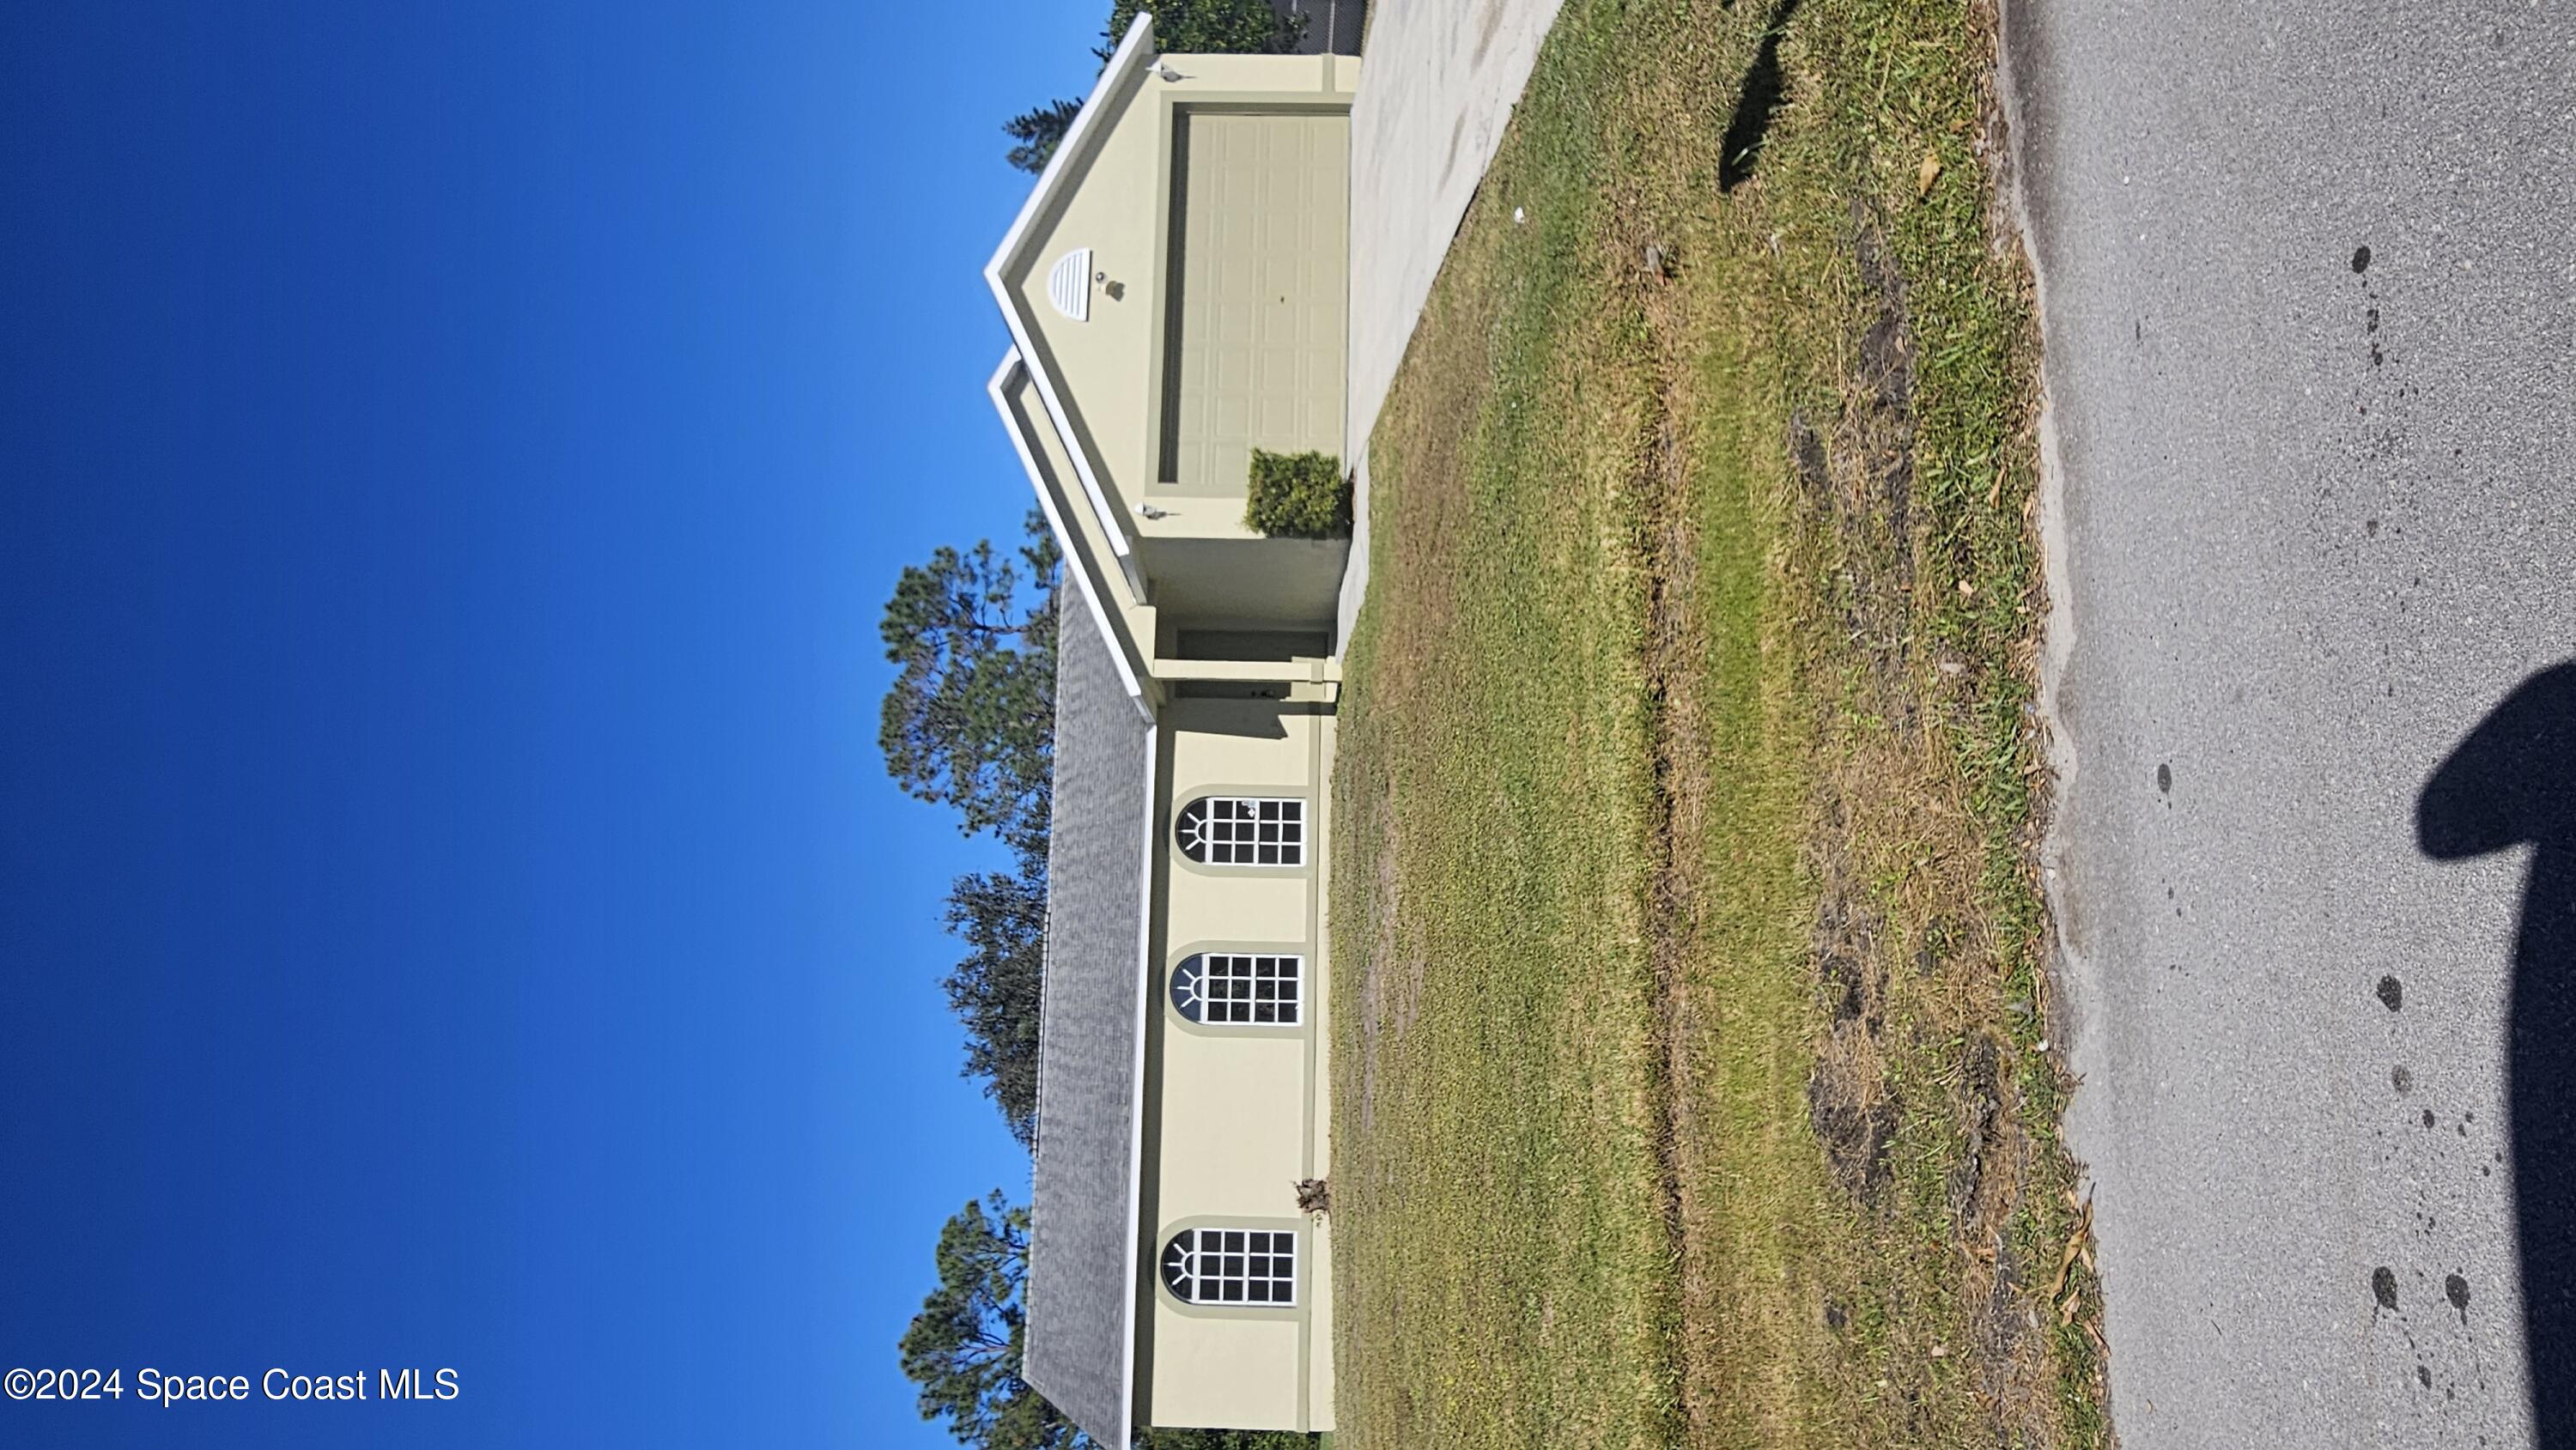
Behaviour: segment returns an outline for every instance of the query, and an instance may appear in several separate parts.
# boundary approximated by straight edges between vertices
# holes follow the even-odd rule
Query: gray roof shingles
[[[1140,930],[1146,900],[1145,855],[1153,728],[1128,694],[1091,615],[1069,598],[1061,616],[1035,1167],[1024,1376],[1031,1385],[1103,1445],[1118,1445],[1129,1422],[1129,1359],[1134,1293],[1129,1257],[1138,1088],[1136,1070],[1144,978]]]

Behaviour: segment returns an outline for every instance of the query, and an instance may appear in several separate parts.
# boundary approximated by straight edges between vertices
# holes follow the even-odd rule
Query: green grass
[[[1988,247],[1985,180],[1974,158],[1990,39],[1967,8],[1899,0],[1808,0],[1777,44],[1786,93],[1747,182],[1720,190],[1721,145],[1766,22],[1753,8],[1569,2],[1444,271],[1372,439],[1372,593],[1348,655],[1336,797],[1334,937],[1345,1006],[1334,1025],[1337,1417],[1350,1446],[2097,1444],[2102,1440],[2087,1271],[2070,1325],[2049,1296],[2071,1219],[2040,968],[2043,919],[2030,870],[2038,767],[2024,724],[2038,583],[2025,507],[2032,481],[2030,320],[2018,263]]]

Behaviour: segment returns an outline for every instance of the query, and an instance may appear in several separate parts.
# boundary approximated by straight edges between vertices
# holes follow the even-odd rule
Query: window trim
[[[1314,821],[1308,798],[1302,795],[1264,794],[1237,789],[1215,789],[1193,795],[1178,803],[1171,813],[1170,846],[1184,863],[1199,870],[1256,874],[1288,874],[1309,871],[1313,862]],[[1295,859],[1272,862],[1206,859],[1193,853],[1183,834],[1193,809],[1203,809],[1207,817],[1212,817],[1219,802],[1256,808],[1249,822],[1224,822],[1229,825],[1249,824],[1256,832],[1254,840],[1217,842],[1201,825],[1203,851],[1221,844],[1256,851],[1265,844],[1256,837],[1262,823],[1257,808],[1266,805],[1293,806],[1294,842],[1284,839],[1291,819],[1284,811],[1279,819],[1283,839],[1275,844],[1294,849]]]
[[[1179,958],[1168,971],[1165,996],[1171,1010],[1186,1025],[1215,1032],[1303,1031],[1308,1025],[1308,958],[1302,944],[1296,947],[1205,947],[1191,950]],[[1274,971],[1270,981],[1286,981],[1291,989],[1285,996],[1273,995],[1272,1003],[1284,1003],[1288,1013],[1268,1021],[1211,1018],[1203,1007],[1197,1016],[1183,1002],[1184,978],[1196,967],[1200,983],[1209,978],[1208,963],[1211,958],[1256,964],[1265,959],[1284,966],[1285,971]],[[1244,1004],[1258,1011],[1259,997],[1227,997],[1224,1001]],[[1260,980],[1257,964],[1240,979],[1257,985]],[[1203,1005],[1218,1000],[1201,995]],[[1238,974],[1228,973],[1228,980],[1238,979]]]
[[[1299,1287],[1305,1260],[1301,1229],[1280,1225],[1258,1226],[1244,1223],[1199,1223],[1167,1231],[1156,1257],[1156,1282],[1179,1304],[1193,1310],[1254,1311],[1293,1311],[1303,1308]],[[1244,1235],[1245,1245],[1240,1251],[1220,1245],[1212,1251],[1221,1261],[1228,1258],[1273,1260],[1270,1272],[1256,1276],[1247,1271],[1239,1276],[1226,1274],[1222,1262],[1213,1278],[1195,1272],[1198,1255],[1211,1251],[1199,1247],[1200,1235]],[[1174,1284],[1172,1261],[1176,1250],[1184,1254],[1185,1275],[1194,1290],[1203,1282],[1244,1284],[1244,1298],[1200,1298]],[[1256,1300],[1250,1296],[1256,1282],[1287,1297]],[[1270,1247],[1266,1253],[1252,1250],[1250,1235],[1270,1235]],[[1284,1274],[1275,1261],[1286,1259]],[[1190,1240],[1188,1249],[1180,1249],[1183,1238]],[[1277,1245],[1284,1239],[1284,1253]]]

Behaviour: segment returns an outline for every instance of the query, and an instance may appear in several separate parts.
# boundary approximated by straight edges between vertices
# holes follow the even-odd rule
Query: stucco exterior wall
[[[1062,441],[1049,419],[1026,368],[1007,368],[995,381],[993,395],[1018,443],[1043,508],[1058,535],[1068,569],[1081,573],[1085,606],[1096,603],[1131,674],[1149,675],[1158,637],[1157,609],[1139,598],[1127,576],[1111,562],[1116,558],[1106,531],[1083,495]]]
[[[1347,113],[1358,78],[1358,59],[1350,56],[1166,55],[1111,96],[1114,118],[1082,173],[1060,191],[1053,209],[1034,218],[1016,256],[1005,264],[1001,277],[1030,326],[1031,342],[1061,385],[1061,399],[1079,436],[1069,443],[1089,447],[1107,504],[1131,522],[1159,462],[1171,166],[1175,107],[1202,106],[1238,111],[1301,110]],[[1066,252],[1086,247],[1092,251],[1091,268],[1107,280],[1091,289],[1088,320],[1077,322],[1060,315],[1047,299],[1048,271]],[[1193,510],[1228,538],[1240,527],[1239,511]],[[1176,519],[1177,533],[1195,532],[1192,523]],[[1165,68],[1181,79],[1162,80]]]
[[[1298,1363],[1305,1326],[1294,1318],[1201,1318],[1173,1308],[1167,1299],[1158,1304],[1151,1423],[1168,1427],[1302,1430],[1312,1428],[1301,1421],[1297,1380],[1279,1367]]]
[[[1160,722],[1165,739],[1154,953],[1160,967],[1148,1051],[1153,1057],[1143,1254],[1151,1309],[1144,1398],[1150,1424],[1304,1430],[1333,1426],[1329,1232],[1296,1208],[1296,1184],[1328,1173],[1327,1043],[1332,999],[1323,912],[1324,859],[1330,825],[1326,795],[1335,722],[1329,706],[1281,701],[1182,699],[1167,702]],[[1186,1304],[1164,1287],[1158,1267],[1163,1248],[1179,1230],[1206,1225],[1290,1229],[1298,1234],[1298,1296],[1290,1308]],[[1170,975],[1191,954],[1225,950],[1294,952],[1303,958],[1301,1020],[1294,1028],[1190,1023],[1172,1003]],[[1296,797],[1307,803],[1308,859],[1299,867],[1209,867],[1186,859],[1170,825],[1190,799],[1210,794]]]

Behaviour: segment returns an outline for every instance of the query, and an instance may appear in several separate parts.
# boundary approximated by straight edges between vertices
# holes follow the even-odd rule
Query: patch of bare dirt
[[[1966,813],[1935,730],[1925,661],[1912,657],[1918,612],[1941,602],[1917,598],[1919,571],[1915,400],[1918,358],[1903,279],[1891,257],[1881,219],[1855,202],[1847,234],[1857,295],[1837,412],[1793,414],[1783,442],[1816,556],[1818,598],[1843,638],[1817,642],[1819,663],[1840,671],[1846,689],[1820,722],[1821,738],[1836,741],[1810,806],[1809,864],[1820,890],[1812,947],[1814,987],[1827,1024],[1808,1082],[1809,1121],[1836,1184],[1882,1223],[1907,1215],[1947,1226],[1950,1280],[1967,1312],[1966,1341],[1943,1345],[1945,1356],[1964,1359],[1999,1436],[2009,1439],[2047,1414],[2047,1336],[2034,1332],[2052,1263],[2035,1269],[2014,1246],[2012,1229],[2038,1165],[2018,1108],[2003,992],[1990,968],[1998,948],[1980,914],[1981,835]]]
[[[1886,1021],[1885,982],[1875,945],[1879,930],[1873,910],[1851,883],[1848,858],[1825,858],[1813,948],[1817,988],[1826,1006],[1829,1027],[1810,1074],[1807,1093],[1811,1129],[1824,1150],[1833,1179],[1866,1207],[1880,1207],[1887,1176],[1886,1152],[1900,1121],[1899,1106],[1885,1081],[1882,1039]]]
[[[1368,951],[1358,966],[1361,975],[1359,1037],[1361,1049],[1360,1087],[1353,1109],[1362,1135],[1373,1129],[1381,1041],[1391,1025],[1399,1034],[1412,1020],[1421,990],[1422,964],[1417,955],[1408,972],[1398,970],[1401,943],[1398,934],[1400,891],[1391,812],[1372,854],[1376,865],[1366,904],[1371,930]]]
[[[1854,343],[1855,373],[1846,387],[1840,415],[1828,420],[1793,414],[1786,446],[1806,501],[1839,554],[1828,592],[1841,617],[1847,643],[1870,665],[1875,709],[1903,729],[1915,725],[1914,695],[1908,687],[1909,643],[1914,605],[1915,348],[1905,304],[1905,281],[1889,255],[1881,222],[1869,208],[1855,200],[1850,213],[1850,241],[1867,319]]]

